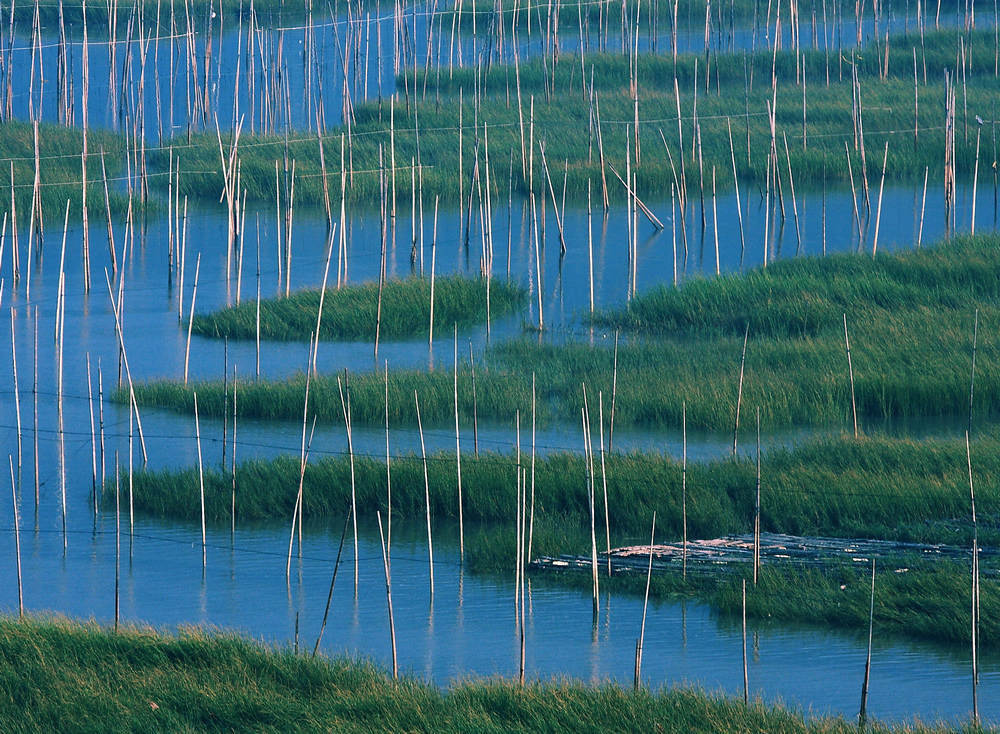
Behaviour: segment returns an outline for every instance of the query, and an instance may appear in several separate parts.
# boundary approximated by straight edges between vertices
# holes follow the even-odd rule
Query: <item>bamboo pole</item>
[[[348,525],[351,518],[351,512],[346,513],[344,524],[332,575],[324,613],[320,630],[313,650],[312,657],[316,656],[319,647],[324,633],[332,600],[333,592],[345,539]]]
[[[114,631],[117,633],[119,625],[120,607],[120,479],[120,464],[117,449],[115,455],[115,579],[114,602]]]
[[[613,449],[613,435],[617,393],[618,361],[618,353],[619,331],[617,328],[615,334],[615,340],[613,356],[613,364],[612,387],[611,405],[609,421],[609,429],[608,450],[610,453]]]
[[[758,581],[760,565],[761,507],[761,461],[760,438],[760,410],[758,405],[756,413],[756,481],[755,504],[754,527],[753,533],[754,537],[753,558],[753,582],[755,587]]]
[[[384,373],[385,383],[385,434],[386,456],[386,486],[387,490],[386,521],[387,526],[386,531],[386,539],[387,555],[391,556],[391,523],[392,499],[390,457],[389,424],[389,401],[388,378],[388,363],[386,359]]]
[[[748,674],[746,620],[746,580],[742,579],[742,651],[743,673],[743,698],[745,707],[749,705],[749,685]]]
[[[189,314],[189,321],[186,340],[184,366],[184,384],[188,384],[189,363],[189,359],[193,321],[198,282],[200,269],[200,251],[196,260],[196,268],[195,277],[191,300],[191,304]]]
[[[854,437],[858,438],[858,428],[853,371],[850,346],[847,325],[846,312],[843,317],[845,337],[845,345],[848,363],[851,395],[851,399],[853,423]]]
[[[686,510],[687,460],[687,442],[686,419],[686,401],[682,401],[682,576],[686,580],[687,558],[687,514]]]
[[[925,175],[921,205],[919,224],[916,242],[916,246],[919,250],[921,244],[926,200],[927,186],[929,171],[929,167],[925,167]]]
[[[532,555],[535,500],[535,471],[536,449],[536,393],[535,374],[533,370],[532,375],[532,423],[531,446],[531,460],[530,464],[531,472],[531,488],[530,515],[528,529],[528,534],[527,555],[529,563]]]
[[[355,597],[357,596],[359,571],[357,524],[356,482],[353,443],[353,436],[350,405],[350,399],[349,384],[346,389],[346,401],[345,397],[345,389],[338,375],[338,387],[348,440],[348,450],[351,478],[351,515],[353,527],[354,557],[354,587]]]
[[[88,384],[88,404],[90,416],[92,459],[92,486],[91,490],[95,519],[99,511],[98,503],[97,478],[97,447],[96,428],[94,412],[93,385],[91,370],[90,355],[89,350],[86,354],[86,361]],[[36,394],[36,386],[33,386],[33,398]]]
[[[979,309],[975,309],[974,334],[972,348],[972,357],[970,383],[969,406],[969,412],[967,432],[971,434],[972,430],[973,412],[973,405],[976,361],[978,334],[978,323]]]
[[[203,560],[203,572],[207,565],[207,551],[206,532],[203,467],[200,434],[200,424],[197,403],[197,393],[193,393],[196,434],[196,440],[198,461],[199,477],[200,511],[201,509],[201,529]],[[116,506],[117,504],[117,485],[116,487]],[[118,465],[116,453],[116,467]],[[116,486],[117,484],[117,474],[116,476]]]
[[[431,520],[427,458],[420,415],[418,394],[415,389],[414,394],[416,412],[421,445],[421,453],[424,477],[427,531],[429,568],[429,578],[431,603],[433,603],[434,587],[433,547],[432,542]]]
[[[970,231],[970,235],[975,235],[976,223],[976,206],[980,147],[981,127],[977,129],[976,150],[976,154],[974,168],[973,189],[972,193]]]
[[[19,489],[21,485],[22,469],[22,431],[21,414],[19,392],[15,336],[15,319],[16,311],[12,307],[10,311],[11,323],[11,354],[13,381],[13,387],[16,419],[17,465],[17,485]],[[89,353],[88,355],[88,378],[89,376]]]
[[[235,539],[235,517],[237,462],[236,454],[237,442],[237,368],[234,363],[233,372],[233,412],[232,414],[233,420],[232,453],[231,458],[232,471],[231,476],[232,480],[231,495],[231,540]]]
[[[882,202],[882,196],[884,188],[885,175],[888,149],[888,142],[886,140],[884,157],[878,197],[876,216],[876,223],[874,236],[872,253],[873,257],[876,255],[880,225]],[[973,206],[973,216],[974,214],[974,204]]]
[[[872,571],[870,605],[869,629],[866,662],[861,695],[861,701],[859,713],[859,728],[863,730],[867,722],[867,704],[870,676],[873,635],[875,584],[876,559],[872,557]]]
[[[643,650],[645,625],[646,620],[651,577],[653,550],[655,534],[655,523],[656,515],[654,510],[652,522],[651,536],[649,548],[646,586],[645,590],[642,619],[640,630],[640,635],[637,642],[635,665],[634,689],[638,690],[641,684],[641,666]]]
[[[398,671],[397,654],[392,602],[391,591],[391,575],[390,558],[387,552],[386,544],[382,524],[381,513],[377,511],[377,517],[380,534],[380,542],[382,554],[386,587],[388,615],[393,667],[393,679],[398,680]]]
[[[460,539],[460,562],[464,562],[464,529],[461,468],[461,452],[458,403],[458,364],[457,323],[454,328],[454,358],[453,373],[455,432],[456,450],[456,466],[458,501],[458,511]]]
[[[972,704],[973,710],[972,715],[974,728],[979,729],[978,690],[979,666],[978,654],[979,642],[979,578],[978,559],[979,555],[978,540],[978,530],[971,462],[971,455],[968,431],[966,433],[967,463],[970,489],[971,509],[971,515],[973,527],[972,589],[971,629],[972,633]]]
[[[746,327],[743,349],[742,349],[738,385],[738,390],[735,415],[733,445],[732,453],[735,457],[737,450],[738,435],[744,378],[745,362],[749,331],[749,320]]]
[[[17,492],[12,457],[8,455],[9,460],[12,495],[12,508],[14,523],[17,577],[18,597],[19,618],[23,618],[24,611],[23,606],[23,593],[19,525],[19,516]]]

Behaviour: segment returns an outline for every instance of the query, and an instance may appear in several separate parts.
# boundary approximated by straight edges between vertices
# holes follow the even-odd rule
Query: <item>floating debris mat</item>
[[[848,564],[870,565],[872,559],[906,562],[948,560],[958,562],[969,562],[972,548],[879,540],[808,537],[780,534],[762,533],[760,537],[761,563],[819,567]],[[688,541],[687,546],[687,560],[689,569],[725,571],[727,567],[749,565],[753,558],[753,535],[728,535],[720,538]],[[609,559],[613,573],[635,571],[645,573],[649,564],[650,547],[646,544],[618,548],[598,556],[600,567],[606,570]],[[681,543],[653,545],[653,571],[665,571],[681,568],[683,561],[684,549]],[[557,557],[540,557],[531,563],[534,568],[554,570],[591,570],[591,556],[562,555]],[[1000,565],[1000,549],[980,547],[980,564]]]

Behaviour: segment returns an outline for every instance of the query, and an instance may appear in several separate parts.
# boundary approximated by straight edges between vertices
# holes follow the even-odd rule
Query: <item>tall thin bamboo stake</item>
[[[599,426],[601,463],[603,494],[603,499],[605,519],[606,539],[607,566],[609,578],[612,575],[610,537],[609,508],[606,475],[606,468],[604,444],[603,419],[603,392],[599,390]]]
[[[976,207],[979,161],[981,126],[977,131],[976,158],[975,157],[974,171],[973,188],[971,206],[970,235],[974,235],[976,226]]]
[[[916,242],[916,247],[919,249],[921,245],[926,201],[927,186],[929,171],[929,167],[925,167],[925,177],[924,181],[918,230]]]
[[[307,435],[309,400],[312,372],[310,368],[312,361],[312,351],[314,347],[314,334],[310,334],[303,404],[303,420],[300,447],[300,457],[299,478],[293,510],[293,514],[286,565],[286,582],[290,581],[290,568],[296,528],[298,523],[299,535],[299,544],[300,554],[302,541],[301,530],[301,524],[304,484],[304,476],[308,453],[307,442]],[[311,446],[311,435],[308,442]]]
[[[533,539],[534,512],[535,508],[535,471],[536,449],[536,386],[535,374],[533,370],[532,375],[532,423],[531,446],[531,460],[530,464],[531,472],[531,484],[530,517],[528,527],[527,557],[529,561],[532,555]]]
[[[972,430],[973,412],[974,387],[975,381],[975,372],[977,351],[978,331],[978,319],[979,309],[977,308],[975,312],[974,329],[974,334],[972,348],[972,357],[970,381],[969,412],[967,432],[971,434]]]
[[[39,496],[40,487],[38,438],[39,433],[38,397],[38,306],[35,306],[34,313],[33,344],[33,377],[32,388],[33,410],[33,428],[34,500],[36,519],[38,514]],[[104,464],[103,443],[103,404],[100,408],[101,416],[101,425],[102,447],[101,451],[102,481],[103,487],[103,468]],[[99,373],[99,403],[102,402],[102,387]]]
[[[618,362],[618,353],[619,331],[617,328],[615,334],[615,340],[613,356],[613,364],[612,387],[611,406],[610,410],[609,423],[608,452],[613,451],[613,435],[616,406],[617,392]]]
[[[95,517],[98,513],[97,472],[97,448],[96,427],[94,411],[93,388],[89,350],[86,354],[86,361],[88,384],[88,404],[90,417],[91,437],[92,459],[92,486],[91,491]]]
[[[347,386],[345,399],[345,390],[338,375],[338,387],[347,434],[348,442],[348,450],[351,479],[351,515],[353,527],[354,557],[354,591],[356,597],[358,588],[359,571],[357,520],[356,486],[355,467],[353,445],[353,436],[350,405],[350,397],[349,386]]]
[[[971,462],[971,455],[968,431],[966,433],[967,463],[970,489],[971,513],[973,528],[972,588],[971,636],[972,652],[972,690],[973,726],[979,729],[978,692],[979,664],[978,658],[979,638],[979,575],[978,560],[979,556],[978,539],[978,530]]]
[[[232,448],[231,463],[232,467],[231,478],[231,541],[235,536],[235,508],[236,494],[237,458],[236,454],[237,442],[237,367],[234,363],[233,372],[233,411],[232,415],[233,419]]]
[[[17,486],[21,487],[22,465],[22,428],[17,367],[15,335],[15,319],[16,311],[12,307],[10,311],[11,323],[11,353],[14,397],[16,421],[17,463]],[[89,367],[89,353],[88,355],[88,369]]]
[[[742,351],[739,375],[738,388],[735,416],[733,446],[732,452],[735,457],[737,451],[737,447],[739,426],[743,387],[746,351],[747,347],[749,332],[749,320],[746,327],[744,343]]]
[[[184,384],[188,384],[189,364],[189,357],[196,298],[200,269],[200,251],[196,260],[196,268],[195,277],[191,300],[191,304],[189,314],[189,321],[186,340],[184,366]]]
[[[876,559],[872,557],[872,570],[870,606],[869,631],[866,662],[861,695],[861,701],[859,713],[859,728],[864,729],[867,722],[867,703],[870,675],[873,634],[875,584]]]
[[[844,313],[843,318],[845,337],[845,343],[849,372],[853,424],[854,436],[856,439],[858,436],[858,428],[853,369],[851,357],[851,352],[847,324],[846,313]]]
[[[656,515],[654,510],[652,521],[651,536],[649,548],[647,574],[647,579],[644,597],[642,620],[640,631],[640,635],[637,643],[635,665],[634,688],[637,691],[641,684],[641,668],[644,640],[644,634],[646,619],[651,578],[653,550],[655,535],[655,525]]]
[[[392,654],[393,668],[393,680],[398,679],[398,668],[396,643],[391,592],[391,575],[390,558],[387,552],[386,544],[382,524],[381,513],[377,510],[377,519],[378,521],[386,587],[389,628]]]
[[[389,401],[388,378],[388,363],[386,359],[384,364],[385,424],[386,466],[386,487],[387,491],[386,520],[386,539],[387,555],[391,556],[391,527],[392,497],[390,455],[389,422]]]
[[[872,256],[875,256],[877,249],[881,215],[882,196],[884,188],[885,175],[888,149],[888,141],[886,141],[882,172],[880,182],[879,192],[876,215],[876,223],[873,244]]]
[[[746,580],[742,579],[742,651],[744,695],[743,696],[745,706],[749,706],[749,688],[748,671],[746,621]]]
[[[458,365],[457,322],[454,327],[454,363],[453,368],[454,406],[456,453],[456,466],[458,501],[458,511],[460,538],[460,562],[464,561],[464,529],[461,468],[461,452],[458,403]]]
[[[686,401],[682,401],[682,406],[682,575],[686,580],[687,556],[687,524],[686,501],[687,449],[686,410]]]
[[[12,509],[14,522],[17,578],[18,596],[19,618],[23,618],[23,598],[22,579],[19,522],[19,516],[17,492],[14,473],[13,460],[9,453],[10,474],[12,493]]]
[[[426,517],[428,546],[429,570],[429,578],[431,603],[433,603],[434,587],[433,547],[432,542],[430,502],[429,493],[429,482],[427,462],[427,458],[421,422],[418,396],[415,389],[414,393],[416,413],[418,422],[418,429],[420,437],[425,490]]]
[[[114,631],[118,632],[120,609],[120,492],[120,464],[117,449],[115,455],[115,580],[114,603]]]
[[[206,530],[203,468],[200,435],[200,425],[197,401],[197,393],[193,393],[196,434],[196,439],[199,475],[200,512],[201,516],[201,528],[203,559],[203,572],[207,565],[207,553]],[[116,466],[118,465],[116,452]]]
[[[312,657],[315,657],[321,642],[326,626],[336,579],[347,530],[351,517],[351,513],[349,510],[345,516],[345,520],[332,575],[324,613],[319,633],[313,650]]]
[[[756,481],[755,503],[753,563],[753,582],[756,587],[758,579],[760,564],[761,489],[761,461],[760,438],[760,410],[758,405],[756,413]]]

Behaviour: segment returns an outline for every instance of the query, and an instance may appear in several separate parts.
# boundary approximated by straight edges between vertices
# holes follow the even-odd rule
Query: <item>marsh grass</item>
[[[488,286],[484,279],[454,275],[436,278],[434,285],[434,320],[437,333],[445,336],[455,325],[462,329],[485,322],[487,317],[487,290],[489,286],[489,313],[491,321],[515,312],[525,304],[528,295],[523,288],[503,280],[493,280]],[[327,290],[323,303],[320,340],[375,340],[379,284],[365,283]],[[428,335],[430,316],[430,278],[411,277],[403,280],[386,280],[383,289],[379,333],[382,340],[415,338]],[[315,331],[320,299],[320,290],[299,290],[288,297],[263,300],[260,304],[260,337],[267,340],[308,340]],[[193,332],[207,336],[241,339],[255,339],[257,301],[248,301],[239,305],[194,317]]]
[[[772,449],[763,456],[762,529],[767,532],[873,538],[932,543],[972,544],[964,441],[948,439],[915,440],[884,437],[831,437],[815,439],[793,449]],[[609,453],[605,459],[612,535],[620,540],[640,538],[656,510],[661,537],[681,537],[681,470],[677,460],[655,453]],[[755,468],[753,458],[735,458],[688,465],[688,536],[707,538],[750,530],[754,516]],[[242,522],[290,517],[297,489],[299,462],[297,456],[244,462],[237,467],[237,516]],[[515,505],[515,457],[505,454],[463,455],[464,516],[467,522],[509,522]],[[589,522],[584,463],[580,455],[561,453],[536,458],[536,516],[557,517],[566,528],[582,528]],[[135,508],[157,517],[190,520],[199,518],[199,484],[196,468],[134,473]],[[313,520],[336,521],[350,500],[350,465],[346,456],[330,456],[309,462],[304,481],[304,513]],[[1000,439],[992,435],[976,439],[971,446],[982,544],[1000,544]],[[392,459],[393,516],[419,519],[425,512],[422,465],[418,456],[402,456]],[[442,521],[458,518],[454,453],[431,454],[428,463],[432,515]],[[355,475],[358,513],[366,516],[385,509],[385,462],[376,457],[355,457]],[[205,471],[206,514],[210,522],[229,525],[231,482],[229,473],[211,469]],[[104,503],[113,503],[113,486],[104,490]],[[603,502],[598,497],[598,513],[603,516]]]
[[[465,681],[445,690],[406,676],[395,682],[371,663],[339,658],[307,658],[231,635],[189,629],[175,636],[141,628],[126,628],[117,635],[95,624],[32,618],[22,621],[0,619],[0,651],[7,662],[0,677],[0,727],[9,732],[48,730],[83,732],[246,730],[367,732],[372,731],[449,732],[486,731],[524,732],[540,730],[592,734],[641,731],[696,732],[768,731],[777,734],[851,734],[857,724],[840,718],[814,717],[754,700],[748,707],[739,701],[684,688],[632,692],[615,685],[590,686],[571,681],[532,682],[522,689],[510,680]],[[949,731],[953,728],[915,726],[904,730],[918,734]],[[872,732],[897,731],[873,721]]]
[[[763,463],[762,530],[814,536],[863,537],[972,547],[964,441],[842,437],[813,440],[797,448],[768,451]],[[947,557],[935,561],[903,553],[879,563],[877,625],[887,633],[952,642],[968,640],[968,564]],[[820,570],[768,558],[761,581],[750,595],[748,613],[755,617],[859,629],[868,625],[868,565],[832,563]],[[674,542],[681,536],[681,469],[677,462],[660,454],[610,454],[606,461],[612,547],[644,542],[652,512],[657,512],[657,540]],[[515,458],[510,455],[463,456],[464,515],[467,526],[465,563],[471,572],[508,579],[516,556],[513,522]],[[533,556],[589,553],[589,519],[583,458],[558,453],[537,459]],[[705,538],[750,531],[754,514],[755,470],[753,459],[739,458],[688,465],[687,510],[689,538]],[[297,488],[298,458],[282,457],[274,460],[245,462],[237,468],[237,515],[240,523],[286,519],[291,513]],[[133,478],[136,510],[153,516],[195,522],[199,516],[199,483],[196,469],[136,473]],[[749,569],[737,564],[722,571],[691,564],[688,580],[669,570],[655,575],[653,596],[695,595],[725,614],[740,612],[740,579]],[[336,525],[350,501],[350,465],[342,455],[310,462],[305,475],[305,516],[310,522]],[[974,441],[972,450],[981,546],[1000,546],[1000,439],[992,436]],[[404,456],[392,460],[393,514],[398,520],[421,519],[425,511],[420,457]],[[431,512],[437,524],[454,522],[458,515],[454,454],[440,453],[428,457]],[[361,456],[354,465],[358,514],[363,519],[385,509],[385,461]],[[205,475],[207,517],[213,524],[229,527],[231,480],[228,473],[210,470]],[[983,577],[984,647],[1000,645],[1000,582],[995,570],[985,570]],[[619,573],[605,582],[614,592],[643,593],[645,576],[637,573]],[[581,589],[589,587],[590,575],[566,572],[540,575],[537,579]],[[104,492],[105,508],[113,504],[113,487]],[[604,516],[603,495],[599,491],[596,511]],[[994,568],[992,560],[984,556],[984,569]]]
[[[539,421],[576,423],[583,403],[582,386],[610,401],[613,371],[612,329],[633,330],[638,336],[622,340],[619,351],[615,425],[680,427],[683,403],[690,426],[729,431],[733,427],[744,329],[751,324],[742,404],[748,415],[760,407],[764,431],[800,425],[848,426],[851,420],[850,388],[843,334],[843,314],[848,315],[858,413],[865,423],[968,415],[973,323],[977,307],[980,317],[974,414],[981,420],[1000,413],[1000,338],[990,325],[1000,323],[1000,287],[994,273],[1000,265],[1000,238],[991,235],[957,239],[917,251],[871,256],[843,255],[786,260],[743,274],[688,282],[679,288],[659,287],[637,297],[628,307],[598,314],[598,326],[605,330],[594,345],[578,341],[554,344],[521,338],[489,346],[477,371],[478,419],[511,422],[519,409],[524,416],[531,410],[531,375],[536,374]],[[418,390],[427,423],[445,423],[453,414],[452,373],[450,369],[390,371],[390,410],[393,423],[415,424],[411,395]],[[300,420],[305,378],[299,376],[241,384],[241,409],[247,417]],[[221,415],[225,401],[221,380],[185,386],[174,380],[137,385],[137,399],[146,404],[190,413],[196,389],[206,415]],[[384,391],[381,373],[352,375],[352,402],[357,422],[380,425],[384,418]],[[342,421],[335,380],[328,377],[315,382],[310,404],[320,420]],[[459,368],[459,408],[463,421],[472,420],[471,370],[463,363]]]

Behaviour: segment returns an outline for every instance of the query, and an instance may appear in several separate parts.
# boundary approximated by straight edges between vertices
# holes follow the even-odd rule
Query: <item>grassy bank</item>
[[[0,623],[0,652],[8,662],[0,679],[5,694],[0,705],[0,725],[8,732],[51,730],[74,732],[249,730],[370,732],[375,731],[452,732],[480,731],[625,732],[639,731],[698,732],[765,731],[780,734],[806,733],[845,734],[856,731],[856,723],[838,718],[803,718],[802,714],[756,702],[747,708],[741,702],[684,689],[630,692],[613,685],[594,687],[572,682],[533,683],[522,689],[506,681],[467,682],[445,690],[406,677],[395,683],[373,665],[342,659],[308,659],[231,636],[188,632],[176,637],[139,629],[127,629],[117,635],[95,625],[59,621],[2,619]],[[950,729],[918,726],[905,731],[936,732]],[[894,731],[877,723],[870,724],[872,731]]]
[[[489,284],[483,279],[458,276],[436,277],[434,285],[434,328],[442,337],[456,325],[461,329],[490,320],[501,318],[521,308],[526,301],[527,291],[507,281],[493,279]],[[324,298],[319,338],[327,340],[375,340],[380,288],[375,282],[327,290]],[[379,333],[382,340],[408,339],[429,334],[431,279],[413,277],[403,280],[387,280],[382,290]],[[315,331],[321,295],[319,290],[297,291],[289,297],[262,300],[260,304],[260,337],[267,340],[308,340]],[[193,332],[207,336],[249,339],[256,338],[257,301],[248,301],[239,305],[194,317]]]
[[[609,416],[614,366],[613,329],[638,331],[642,338],[622,338],[618,355],[615,425],[679,427],[685,403],[689,425],[719,430],[733,429],[744,330],[750,325],[742,403],[744,427],[759,406],[764,430],[797,425],[852,425],[851,392],[844,338],[843,314],[848,316],[857,411],[863,421],[968,415],[972,338],[976,308],[980,319],[973,411],[980,418],[1000,413],[1000,345],[993,324],[1000,323],[1000,287],[994,273],[1000,266],[1000,238],[993,236],[957,239],[918,251],[872,256],[843,255],[788,260],[744,274],[689,282],[678,288],[657,288],[637,297],[627,308],[599,315],[599,326],[607,330],[596,346],[581,342],[550,344],[524,339],[489,346],[476,373],[478,419],[512,422],[517,409],[530,416],[532,372],[536,377],[539,420],[577,424],[583,402],[581,384],[593,400],[600,390]],[[393,423],[415,425],[412,391],[419,391],[424,421],[443,424],[454,415],[451,371],[390,371],[390,412]],[[247,417],[301,419],[304,377],[241,383],[241,409]],[[173,380],[136,386],[139,402],[190,413],[195,389],[205,415],[221,415],[225,404],[221,380],[185,386]],[[360,423],[380,424],[384,419],[384,375],[367,373],[351,376],[353,416]],[[311,407],[320,420],[342,421],[335,378],[315,381]],[[466,426],[474,415],[470,365],[459,365],[459,411]]]

